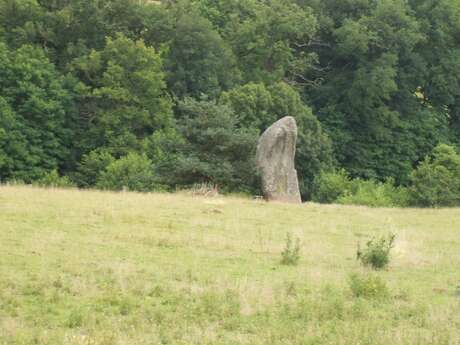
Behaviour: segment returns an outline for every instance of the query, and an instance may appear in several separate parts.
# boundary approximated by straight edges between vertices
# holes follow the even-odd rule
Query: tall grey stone
[[[262,183],[262,191],[266,200],[296,203],[300,203],[301,201],[297,173],[294,162],[297,136],[297,126],[294,117],[287,116],[277,121],[265,131],[259,139],[256,156],[256,163],[261,175]]]

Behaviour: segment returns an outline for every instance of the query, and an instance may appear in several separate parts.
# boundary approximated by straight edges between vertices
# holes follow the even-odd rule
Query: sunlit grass
[[[182,194],[144,194],[42,189],[28,187],[0,186],[0,344],[386,344],[460,344],[460,209],[425,210],[411,209],[378,209],[310,204],[298,205],[271,204],[245,199],[219,197],[203,198]],[[356,298],[350,290],[349,279],[351,273],[367,275],[370,271],[361,267],[355,257],[357,243],[390,232],[397,234],[396,242],[388,270],[374,273],[387,285],[390,297],[384,299]],[[281,255],[288,232],[301,240],[300,261],[297,266],[280,265]]]

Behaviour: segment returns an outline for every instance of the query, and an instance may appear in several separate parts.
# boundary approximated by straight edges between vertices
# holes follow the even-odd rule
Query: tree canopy
[[[96,187],[100,176],[108,171],[120,173],[133,161],[153,180],[149,188],[173,189],[203,182],[216,184],[228,191],[257,191],[258,186],[253,167],[253,156],[258,136],[276,120],[287,115],[295,117],[299,127],[297,164],[303,197],[310,198],[315,177],[334,171],[343,171],[349,177],[383,182],[390,178],[398,185],[408,186],[431,164],[438,163],[426,159],[440,143],[460,148],[460,0],[162,0],[5,0],[0,3],[0,181],[17,180],[32,182],[57,171],[81,187]],[[422,171],[413,172],[420,163]]]

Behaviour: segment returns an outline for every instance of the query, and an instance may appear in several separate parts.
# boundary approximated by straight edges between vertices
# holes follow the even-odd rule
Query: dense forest
[[[289,115],[296,117],[299,130],[296,162],[303,198],[325,202],[348,201],[361,192],[361,204],[370,195],[371,200],[390,198],[381,204],[435,206],[460,204],[460,157],[456,151],[460,144],[460,0],[64,0],[0,0],[0,180],[73,185],[83,188],[122,189],[145,191],[185,188],[201,182],[216,185],[221,191],[258,193],[259,184],[254,162],[255,150],[260,133],[277,119]]]

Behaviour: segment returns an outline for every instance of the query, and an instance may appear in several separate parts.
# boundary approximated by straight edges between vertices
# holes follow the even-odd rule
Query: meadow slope
[[[376,209],[315,204],[287,205],[227,197],[206,198],[180,194],[145,194],[43,189],[3,185],[0,189],[0,344],[124,344],[409,344],[460,344],[460,209],[421,210],[415,209]],[[357,243],[387,232],[394,232],[397,237],[389,269],[374,273],[360,266],[355,257]],[[377,275],[387,284],[390,294],[387,299],[357,298],[350,292],[349,277],[352,272]],[[301,239],[301,260],[297,267],[279,265],[287,231]]]

